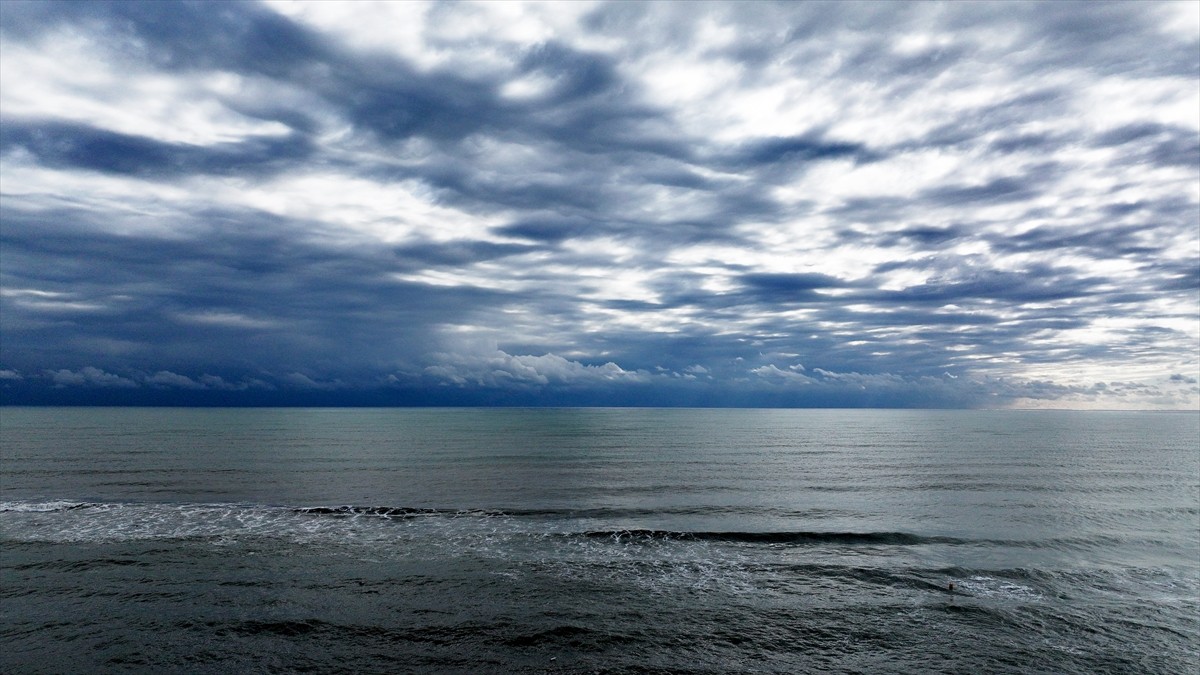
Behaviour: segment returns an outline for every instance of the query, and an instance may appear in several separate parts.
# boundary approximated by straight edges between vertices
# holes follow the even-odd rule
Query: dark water
[[[641,672],[1197,672],[1200,646],[1200,417],[1190,414],[1015,412],[694,410],[307,410],[20,409],[0,408],[0,670],[7,672],[405,672]]]

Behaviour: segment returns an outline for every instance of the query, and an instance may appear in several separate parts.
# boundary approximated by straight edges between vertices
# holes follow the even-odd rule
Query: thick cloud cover
[[[1194,3],[324,3],[6,2],[0,15],[0,392],[4,403],[694,405],[1198,408],[1200,401],[1200,9]]]

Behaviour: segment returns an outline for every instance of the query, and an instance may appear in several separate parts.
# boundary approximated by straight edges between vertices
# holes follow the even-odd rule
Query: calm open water
[[[1200,416],[1192,414],[1040,412],[603,409],[2,409],[0,420],[0,672],[486,672],[531,671],[565,672],[1197,672],[1200,662]]]

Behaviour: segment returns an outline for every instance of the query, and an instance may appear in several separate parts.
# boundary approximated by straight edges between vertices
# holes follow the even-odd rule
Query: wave
[[[1073,537],[1016,539],[970,538],[904,531],[871,531],[824,530],[813,526],[845,518],[835,511],[749,511],[735,507],[693,507],[670,509],[602,507],[582,509],[536,509],[435,508],[419,506],[322,505],[307,506],[223,503],[178,503],[49,500],[0,502],[0,536],[17,541],[68,541],[268,536],[381,542],[424,536],[428,528],[436,528],[442,537],[506,536],[515,537],[553,537],[628,545],[680,542],[709,542],[720,544],[783,547],[816,546],[966,546],[1083,551],[1120,548],[1131,544],[1131,539],[1112,534],[1091,533]],[[775,528],[723,530],[702,528],[709,515],[719,522],[805,523],[811,527],[788,530]],[[702,527],[695,529],[654,529],[653,524],[679,522],[681,514]],[[652,528],[611,527],[631,523],[648,523]],[[1163,547],[1173,542],[1146,539],[1148,543]],[[404,523],[415,527],[398,530],[394,526]]]
[[[405,506],[327,505],[305,506],[276,506],[249,504],[197,504],[119,503],[58,500],[37,502],[1,502],[0,513],[11,513],[8,525],[36,538],[56,531],[65,536],[100,535],[120,537],[216,536],[235,533],[262,534],[293,532],[307,533],[348,531],[338,521],[376,522],[429,520],[430,524],[464,518],[464,532],[501,526],[511,535],[555,536],[614,542],[621,544],[671,541],[717,542],[768,545],[877,545],[910,546],[932,544],[955,545],[977,543],[967,539],[902,532],[794,531],[749,530],[733,531],[646,529],[577,529],[580,520],[622,519],[629,516],[625,509],[570,510],[566,509],[451,509]],[[639,509],[638,517],[649,518],[656,514],[653,510]],[[389,529],[368,528],[385,538]],[[657,514],[669,519],[673,515],[664,512]],[[728,515],[729,509],[712,511]],[[6,526],[10,535],[18,532]],[[819,522],[819,514],[810,521]]]
[[[0,512],[45,513],[72,511],[102,511],[124,509],[166,510],[180,513],[219,510],[222,515],[240,512],[246,515],[253,513],[281,516],[287,513],[310,517],[342,519],[355,518],[398,520],[421,518],[500,518],[551,517],[567,519],[626,515],[626,509],[559,510],[553,509],[450,509],[392,506],[358,506],[354,505],[279,507],[227,504],[123,504],[63,501],[32,503],[10,502],[0,503]],[[973,540],[951,537],[921,535],[903,532],[773,531],[687,531],[644,529],[612,529],[575,532],[551,532],[556,535],[597,539],[608,539],[618,542],[679,541],[704,541],[738,543],[802,545],[806,544],[881,545],[964,544],[977,543]],[[639,515],[652,515],[654,511],[638,508]]]
[[[0,513],[8,512],[25,513],[43,513],[74,510],[98,506],[100,505],[92,503],[58,500],[45,502],[0,502]]]
[[[424,516],[448,516],[452,517],[467,516],[490,517],[528,515],[560,515],[564,512],[549,510],[517,510],[511,511],[491,509],[447,509],[411,507],[365,506],[322,506],[286,507],[251,504],[206,503],[202,504],[187,503],[179,504],[144,502],[112,503],[57,500],[42,502],[0,502],[0,513],[48,513],[85,510],[144,509],[167,509],[180,511],[210,509],[215,508],[248,511],[288,511],[300,515],[340,517],[373,516],[383,518],[400,518]]]
[[[612,539],[616,541],[671,541],[675,540],[690,541],[707,541],[761,544],[817,545],[822,544],[866,545],[908,545],[941,544],[957,545],[978,543],[974,540],[949,537],[920,535],[902,532],[842,532],[802,531],[676,531],[641,529],[628,530],[607,530],[582,532],[581,536],[600,539]]]
[[[482,510],[455,510],[409,507],[331,506],[317,506],[313,507],[299,507],[290,509],[293,513],[315,516],[351,517],[360,516],[373,516],[385,518],[407,518],[423,516],[489,516],[504,515],[502,511]]]
[[[320,516],[340,518],[357,517],[406,518],[438,516],[445,517],[497,517],[583,519],[670,516],[708,516],[743,515],[747,513],[744,508],[724,506],[636,507],[546,508],[461,508],[457,509],[398,506],[374,506],[340,505],[336,506],[315,506],[291,507],[292,512],[308,516]],[[766,508],[756,508],[752,512],[757,515],[781,518],[823,518],[851,515],[845,511],[834,509],[789,510]]]

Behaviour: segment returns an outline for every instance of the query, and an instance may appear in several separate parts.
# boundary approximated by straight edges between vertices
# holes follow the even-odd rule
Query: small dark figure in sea
[[[955,592],[955,585],[953,582],[949,582],[947,586],[947,590],[951,592]]]

